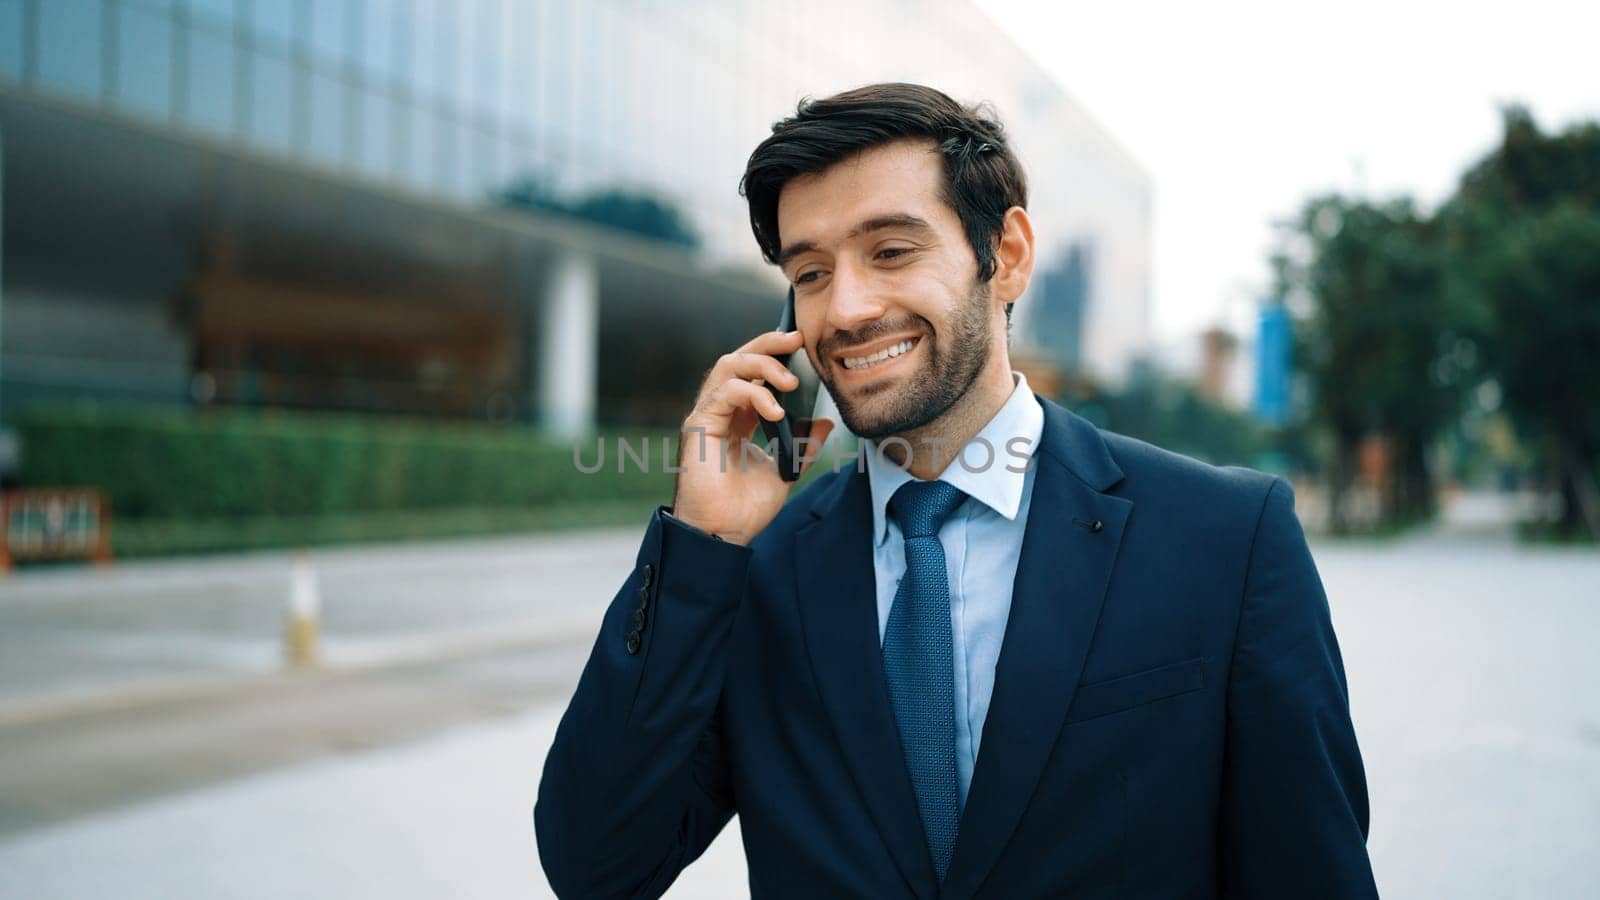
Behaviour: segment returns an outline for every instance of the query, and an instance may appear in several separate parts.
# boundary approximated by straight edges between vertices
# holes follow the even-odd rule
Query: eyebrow
[[[926,232],[934,231],[931,224],[921,217],[904,213],[897,213],[875,217],[861,222],[844,237],[846,241],[874,231],[898,228]],[[818,249],[814,242],[802,241],[783,248],[778,257],[778,266],[783,266],[797,256]]]

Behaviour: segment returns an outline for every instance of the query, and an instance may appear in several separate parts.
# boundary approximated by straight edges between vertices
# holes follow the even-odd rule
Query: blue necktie
[[[898,587],[887,622],[882,649],[884,668],[908,770],[930,849],[941,883],[947,871],[956,839],[959,813],[954,694],[953,647],[949,586],[945,557],[938,533],[944,521],[966,496],[959,489],[940,481],[913,481],[896,490],[887,509],[904,534],[906,572]]]

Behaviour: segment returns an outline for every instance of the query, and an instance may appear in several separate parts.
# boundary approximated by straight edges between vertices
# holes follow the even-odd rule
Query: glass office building
[[[569,431],[597,421],[670,421],[711,358],[773,320],[782,291],[775,273],[763,271],[736,185],[749,151],[799,99],[883,79],[928,82],[963,100],[989,100],[1007,123],[1030,173],[1042,271],[1071,266],[1080,308],[1070,359],[1114,379],[1148,341],[1149,180],[1134,160],[976,8],[959,0],[785,3],[654,0],[0,0],[0,153],[4,153],[0,295],[0,419],[26,403],[82,397],[182,403],[241,403],[398,411],[541,422]],[[624,197],[676,215],[695,239],[667,244],[505,199],[517,188],[571,207],[596,196]],[[1029,303],[1019,304],[1016,340],[1029,346]]]

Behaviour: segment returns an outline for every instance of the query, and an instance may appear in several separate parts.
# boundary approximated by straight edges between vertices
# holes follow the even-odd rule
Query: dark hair
[[[1006,141],[1003,127],[987,105],[964,106],[936,89],[909,83],[882,83],[857,88],[820,100],[802,99],[793,116],[774,123],[771,134],[751,154],[739,191],[747,199],[752,230],[766,261],[776,264],[781,245],[778,229],[778,198],[785,184],[799,175],[818,173],[861,151],[901,139],[932,139],[944,163],[943,199],[956,211],[978,262],[978,281],[987,282],[995,272],[995,254],[1006,211],[1014,206],[1027,207],[1026,175]]]

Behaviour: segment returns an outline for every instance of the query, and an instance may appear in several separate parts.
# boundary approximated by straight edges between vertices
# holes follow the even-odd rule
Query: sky
[[[1183,342],[1204,328],[1221,323],[1247,335],[1259,299],[1269,284],[1266,259],[1273,244],[1273,221],[1287,218],[1309,196],[1334,189],[1384,198],[1405,192],[1429,209],[1451,193],[1462,170],[1495,146],[1503,102],[1522,101],[1547,132],[1581,119],[1600,119],[1600,3],[1529,0],[1501,4],[1349,0],[1340,4],[1279,2],[976,1],[1144,166],[1154,182],[1153,327],[1158,346]]]

